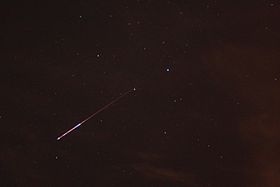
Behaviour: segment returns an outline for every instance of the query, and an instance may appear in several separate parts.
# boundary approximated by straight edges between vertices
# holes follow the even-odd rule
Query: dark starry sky
[[[19,1],[1,3],[1,55],[0,82],[1,86],[0,121],[0,186],[141,186],[236,187],[280,187],[279,115],[280,97],[280,25],[280,1],[259,0],[237,1],[205,0],[160,0],[124,0],[114,1],[90,0],[68,1],[64,0],[55,2],[47,1],[35,2]],[[57,136],[120,95],[134,87],[137,89],[86,123],[80,128],[60,141],[56,141]]]

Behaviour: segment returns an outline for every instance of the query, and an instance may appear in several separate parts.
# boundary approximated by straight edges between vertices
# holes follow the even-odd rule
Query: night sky
[[[195,187],[280,187],[280,23],[280,1],[266,0],[228,1],[216,0],[107,0],[84,0],[70,1],[62,0],[53,2],[49,1],[12,1],[0,4],[1,15],[0,122],[0,186],[83,186],[174,187],[178,186]],[[57,137],[116,98],[133,88],[137,88],[59,141]]]

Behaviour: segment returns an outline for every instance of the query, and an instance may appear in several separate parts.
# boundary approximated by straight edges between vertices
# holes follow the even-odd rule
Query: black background
[[[31,2],[24,1],[1,3],[1,52],[0,155],[0,186],[178,186],[201,187],[273,187],[280,186],[279,135],[280,74],[279,63],[280,5],[278,1],[237,1],[205,0],[169,1],[142,0],[96,1],[82,0],[84,1],[39,1]],[[70,134],[59,141],[55,140],[58,136],[123,93],[135,87],[136,91],[129,94]]]

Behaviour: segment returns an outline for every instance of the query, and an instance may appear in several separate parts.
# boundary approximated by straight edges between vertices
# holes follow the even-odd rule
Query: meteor
[[[113,104],[128,94],[133,91],[136,91],[136,88],[134,88],[126,92],[109,103],[101,108],[95,112],[93,113],[89,116],[76,125],[70,129],[68,130],[57,138],[57,141],[61,140],[64,136],[68,135],[68,134],[76,129],[96,115],[106,109]]]

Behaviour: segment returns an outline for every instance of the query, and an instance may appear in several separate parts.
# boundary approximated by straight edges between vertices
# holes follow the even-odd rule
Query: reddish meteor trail
[[[130,93],[131,92],[136,90],[136,88],[134,88],[126,92],[117,98],[112,101],[111,102],[100,109],[92,114],[88,117],[79,123],[75,126],[70,129],[57,138],[57,140],[60,140],[61,139],[68,134],[73,131],[77,128],[81,126],[84,123],[93,117],[107,108],[119,100],[123,97]]]

